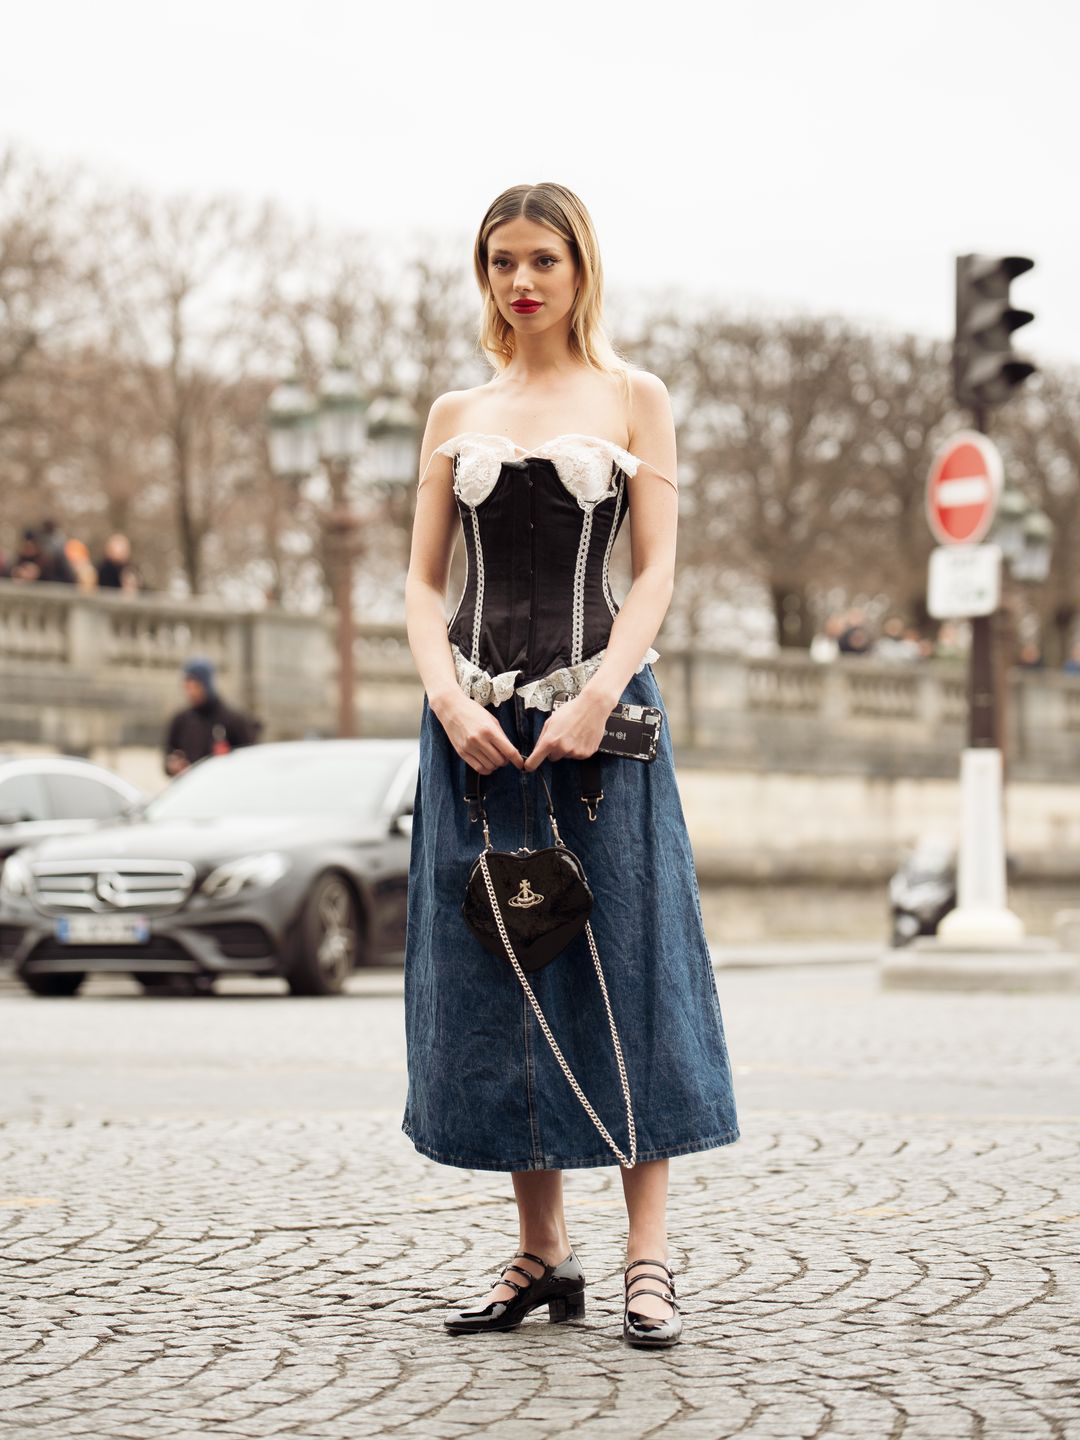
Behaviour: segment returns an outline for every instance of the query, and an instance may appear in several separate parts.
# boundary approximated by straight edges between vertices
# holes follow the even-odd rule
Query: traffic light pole
[[[972,617],[968,677],[968,741],[961,757],[961,834],[957,871],[957,906],[940,921],[936,937],[942,946],[977,950],[1014,949],[1026,938],[1022,920],[1007,906],[1007,878],[1004,827],[1004,718],[997,684],[996,625],[999,610],[987,614]],[[985,436],[987,430],[985,406],[973,406],[973,428]]]
[[[968,671],[968,748],[1002,748],[1000,741],[1001,726],[996,701],[994,650],[995,637],[994,614],[974,616],[971,621],[971,641]],[[988,434],[986,408],[982,405],[974,407],[972,428],[983,435]]]

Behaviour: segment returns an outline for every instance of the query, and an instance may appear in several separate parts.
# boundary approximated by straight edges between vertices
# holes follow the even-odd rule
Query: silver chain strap
[[[622,1051],[590,922],[586,922],[587,938],[599,981],[612,1038],[626,1107],[630,1149],[629,1160],[614,1141],[591,1105],[565,1059],[552,1033],[540,1006],[514,952],[489,873],[486,849],[478,856],[492,908],[506,952],[527,995],[544,1034],[563,1072],[582,1105],[603,1138],[625,1168],[634,1168],[637,1158],[637,1140],[629,1087]]]

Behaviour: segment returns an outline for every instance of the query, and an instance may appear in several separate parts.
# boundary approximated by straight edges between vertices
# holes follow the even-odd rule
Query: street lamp
[[[332,591],[338,618],[337,637],[339,662],[338,735],[351,738],[357,731],[355,704],[355,627],[353,603],[353,569],[356,552],[355,535],[361,521],[351,503],[350,484],[355,463],[364,458],[367,488],[377,485],[396,489],[410,482],[414,472],[419,429],[414,412],[405,397],[391,391],[368,401],[346,357],[339,353],[321,381],[316,401],[297,376],[277,386],[269,398],[266,414],[271,468],[280,477],[297,486],[321,464],[329,485],[329,503],[321,512]]]
[[[312,472],[318,460],[317,407],[315,401],[298,376],[293,376],[277,386],[270,396],[267,407],[268,438],[271,467],[276,476],[297,483]]]
[[[1009,673],[1013,664],[1017,637],[1016,607],[1017,586],[1025,584],[1038,584],[1046,581],[1050,570],[1054,530],[1053,521],[1019,489],[1007,484],[1000,497],[997,511],[987,539],[1001,550],[1002,558],[1001,591],[997,613],[983,623],[993,622],[989,643],[996,653],[988,659],[990,679],[983,687],[992,693],[994,741],[1002,756],[1003,775],[1008,770],[1006,727],[1009,710]]]
[[[418,427],[415,411],[406,398],[398,392],[388,391],[381,394],[371,402],[367,415],[368,436],[371,446],[373,475],[380,483],[394,490],[410,482],[415,468]]]
[[[1049,575],[1055,527],[1053,521],[1041,509],[1033,508],[1025,516],[1022,525],[1022,546],[1012,563],[1013,573],[1018,580],[1030,583],[1042,583]]]
[[[367,436],[365,414],[367,406],[356,378],[345,357],[339,354],[320,385],[317,424],[319,454],[325,461],[349,464],[363,453]]]

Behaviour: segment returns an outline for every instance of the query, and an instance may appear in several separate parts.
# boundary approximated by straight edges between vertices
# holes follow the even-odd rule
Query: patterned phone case
[[[606,719],[604,736],[598,748],[599,752],[648,762],[655,759],[662,720],[662,711],[656,707],[620,701]],[[558,692],[553,698],[553,710],[573,698],[568,692]]]

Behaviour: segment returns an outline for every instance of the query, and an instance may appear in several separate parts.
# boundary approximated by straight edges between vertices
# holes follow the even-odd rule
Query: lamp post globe
[[[1011,566],[1023,550],[1023,523],[1030,507],[1023,493],[1007,484],[1000,497],[990,539],[999,546],[1007,563]]]
[[[1055,527],[1052,519],[1036,506],[1028,512],[1022,523],[1022,547],[1012,566],[1016,579],[1030,583],[1042,583],[1049,577]]]
[[[318,461],[319,447],[315,401],[299,377],[293,376],[276,386],[268,399],[266,412],[270,465],[275,475],[284,479],[298,481],[311,473]]]
[[[368,435],[372,450],[372,477],[391,489],[399,489],[413,480],[416,464],[416,450],[421,432],[416,413],[406,397],[398,392],[384,392],[372,401],[367,417]]]
[[[317,428],[319,454],[327,461],[346,464],[356,460],[363,453],[367,439],[366,402],[355,374],[345,357],[339,354],[324,376],[319,392]]]

